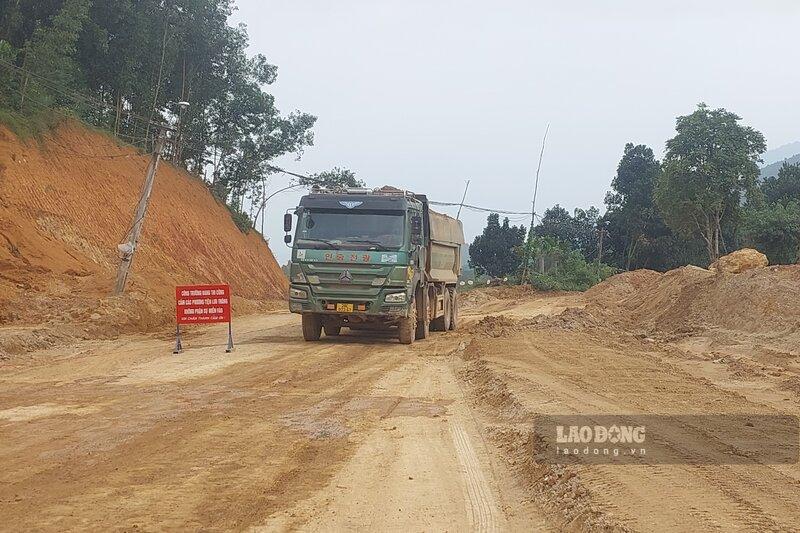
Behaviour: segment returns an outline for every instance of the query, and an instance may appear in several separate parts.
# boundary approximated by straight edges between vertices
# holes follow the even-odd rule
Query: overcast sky
[[[675,116],[690,113],[699,101],[734,111],[767,137],[769,149],[800,139],[800,71],[797,67],[800,2],[794,0],[644,1],[473,1],[240,0],[233,21],[247,23],[253,53],[263,53],[278,69],[278,81],[269,88],[284,113],[297,109],[316,115],[315,142],[299,161],[285,157],[278,164],[299,173],[313,173],[339,165],[353,170],[372,187],[388,184],[427,194],[432,199],[459,202],[466,178],[472,180],[466,202],[497,209],[529,211],[535,170],[546,124],[551,123],[540,178],[537,213],[557,203],[569,209],[597,205],[600,209],[626,142],[648,144],[660,158],[666,140],[673,135]],[[281,264],[290,254],[282,242],[282,214],[297,203],[300,193],[279,195],[269,203],[264,232]],[[487,214],[461,213],[468,242],[481,231]],[[273,190],[286,183],[287,177],[274,176]]]

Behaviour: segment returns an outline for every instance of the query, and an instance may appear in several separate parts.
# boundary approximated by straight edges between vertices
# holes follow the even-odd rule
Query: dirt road
[[[0,370],[0,522],[2,530],[376,530],[380,531],[619,530],[787,530],[800,527],[800,470],[797,464],[718,466],[658,465],[545,466],[531,461],[530,417],[536,413],[577,412],[601,413],[701,411],[721,406],[737,411],[800,412],[797,393],[772,391],[761,382],[738,383],[725,372],[674,347],[627,335],[598,331],[562,317],[524,329],[513,321],[584,305],[579,296],[560,296],[479,302],[464,312],[465,327],[407,347],[378,334],[352,334],[315,343],[303,343],[297,318],[282,312],[236,320],[237,350],[224,354],[224,328],[209,327],[185,340],[186,352],[173,357],[169,337],[128,336],[116,341],[86,342],[9,361]],[[482,320],[487,313],[502,317]]]

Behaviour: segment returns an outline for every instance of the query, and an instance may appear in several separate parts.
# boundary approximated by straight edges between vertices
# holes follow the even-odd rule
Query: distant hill
[[[774,149],[768,150],[762,157],[764,166],[766,167],[776,163],[783,162],[784,160],[800,154],[800,141],[787,144]]]
[[[790,164],[800,163],[800,153],[796,153],[796,154],[792,156],[782,160],[777,161],[762,168],[760,172],[760,177],[762,180],[768,177],[777,176],[778,172],[783,164],[787,163]]]

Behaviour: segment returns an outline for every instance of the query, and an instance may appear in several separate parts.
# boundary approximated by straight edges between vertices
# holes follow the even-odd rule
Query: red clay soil
[[[164,162],[159,167],[150,205],[128,286],[128,293],[122,298],[110,298],[118,260],[116,248],[128,232],[150,157],[71,121],[43,139],[22,141],[0,125],[0,323],[8,333],[11,328],[47,325],[51,335],[60,326],[77,325],[77,336],[107,336],[130,330],[147,331],[170,322],[173,312],[174,288],[176,284],[226,282],[232,286],[234,313],[252,312],[284,297],[288,285],[269,247],[255,231],[245,235],[234,224],[225,206],[215,200],[201,180]]]

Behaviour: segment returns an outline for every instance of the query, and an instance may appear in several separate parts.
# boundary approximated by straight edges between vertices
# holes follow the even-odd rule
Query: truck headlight
[[[399,292],[397,293],[387,294],[383,300],[387,303],[404,303],[406,300],[406,292]]]
[[[307,292],[304,290],[292,288],[291,287],[289,292],[290,298],[299,299],[307,299]]]

